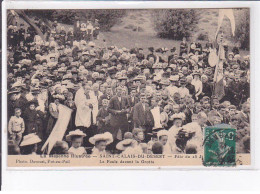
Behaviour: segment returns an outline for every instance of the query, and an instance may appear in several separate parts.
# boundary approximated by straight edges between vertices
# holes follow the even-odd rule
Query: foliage
[[[197,39],[201,41],[208,41],[209,40],[208,35],[208,33],[206,32],[201,32],[198,36],[198,38]]]
[[[176,40],[180,40],[184,37],[190,37],[198,22],[198,16],[195,10],[193,9],[180,9],[172,10],[174,9],[169,10],[165,9],[167,10],[154,10],[153,15],[153,17],[155,28],[159,37],[172,39]]]
[[[88,20],[94,21],[95,19],[99,19],[100,29],[103,31],[109,31],[111,27],[121,20],[119,19],[122,18],[125,14],[126,10],[116,10],[108,9],[104,10],[100,9],[95,9],[97,10],[91,9],[93,10],[27,10],[26,13],[31,16],[34,17],[41,19],[45,18],[51,21],[57,21],[60,23],[71,25],[74,24],[75,20],[78,19],[83,22],[85,22]]]
[[[249,9],[244,9],[244,11],[239,13],[241,14],[240,15],[239,20],[236,20],[236,24],[235,39],[240,43],[240,47],[243,49],[245,49],[249,50],[250,46],[250,14]]]

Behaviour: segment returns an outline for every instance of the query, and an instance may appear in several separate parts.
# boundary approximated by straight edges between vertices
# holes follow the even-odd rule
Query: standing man
[[[134,129],[133,116],[134,107],[139,101],[139,100],[137,96],[136,87],[132,87],[130,94],[128,97],[128,101],[130,108],[130,112],[128,116],[129,128],[130,131],[132,131],[133,127]]]
[[[108,111],[111,115],[110,122],[111,126],[111,130],[110,132],[115,140],[122,140],[122,135],[129,130],[128,129],[127,113],[130,111],[127,97],[122,96],[122,89],[121,87],[117,87],[116,90],[116,96],[112,97],[109,103],[108,107]],[[121,131],[121,136],[120,134]]]
[[[146,93],[141,93],[140,98],[140,102],[135,105],[134,108],[133,113],[133,117],[134,127],[143,129],[145,135],[145,139],[148,140],[147,133],[151,133],[154,125],[154,120],[153,115],[147,103]]]

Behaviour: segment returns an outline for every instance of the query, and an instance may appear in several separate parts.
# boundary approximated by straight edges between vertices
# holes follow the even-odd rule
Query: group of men
[[[33,133],[42,140],[38,147],[37,153],[41,153],[41,147],[47,140],[56,126],[64,124],[64,138],[71,131],[78,129],[87,134],[82,145],[89,151],[93,145],[88,140],[95,135],[107,132],[112,133],[113,141],[106,149],[111,153],[118,153],[116,146],[118,142],[130,137],[134,139],[141,145],[151,150],[154,145],[161,143],[163,149],[162,153],[172,154],[181,153],[201,153],[203,141],[203,131],[205,127],[223,123],[231,125],[237,129],[237,152],[250,152],[248,141],[250,137],[250,60],[249,56],[240,57],[238,48],[234,48],[231,53],[229,46],[225,44],[225,59],[223,64],[224,88],[225,93],[223,97],[219,97],[215,92],[215,86],[214,77],[215,67],[210,65],[209,56],[212,49],[212,44],[205,44],[197,42],[187,43],[185,37],[180,44],[180,48],[136,48],[119,48],[115,46],[97,46],[94,41],[100,31],[93,32],[93,26],[98,26],[98,20],[92,25],[90,21],[83,25],[76,21],[74,27],[66,31],[62,24],[54,22],[51,30],[45,41],[30,27],[26,27],[22,24],[18,26],[8,26],[8,59],[7,63],[8,73],[7,83],[8,93],[8,103],[9,139],[15,144],[19,146],[24,136]],[[62,112],[61,106],[70,109],[69,113]],[[135,129],[140,129],[142,134],[131,134]],[[63,120],[62,115],[68,120]]]

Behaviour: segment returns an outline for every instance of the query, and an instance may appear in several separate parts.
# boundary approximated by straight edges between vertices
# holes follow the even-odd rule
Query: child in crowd
[[[66,140],[69,142],[71,142],[71,146],[68,151],[69,154],[74,155],[81,155],[86,154],[86,152],[85,148],[81,146],[83,141],[83,138],[86,137],[86,134],[81,131],[78,129],[74,131],[72,131],[66,136]]]
[[[157,134],[158,140],[163,146],[163,154],[171,154],[171,148],[168,141],[168,131],[166,130],[159,130]]]
[[[29,134],[24,136],[23,139],[23,140],[20,145],[22,155],[36,155],[37,153],[38,145],[36,145],[42,141],[36,134],[32,133]]]
[[[152,147],[152,153],[155,154],[162,154],[163,152],[163,145],[159,142],[155,142]]]
[[[8,126],[8,131],[10,135],[10,138],[18,145],[20,144],[22,137],[23,132],[24,134],[25,127],[24,120],[25,119],[21,118],[21,110],[20,108],[16,108],[15,111],[15,115],[10,118]]]
[[[132,132],[133,136],[133,137],[138,143],[139,145],[144,139],[144,134],[143,130],[138,128],[134,128]]]
[[[124,135],[124,139],[133,139],[133,134],[130,132],[126,132]]]
[[[106,146],[112,143],[113,141],[113,137],[111,133],[107,132],[106,132],[102,134],[99,134],[95,135],[89,139],[89,142],[94,145],[94,148],[92,150],[92,155],[96,155],[105,154],[107,153],[106,148]]]
[[[116,149],[120,150],[121,152],[122,150],[122,154],[142,154],[141,150],[137,148],[137,146],[138,144],[136,140],[132,139],[125,139],[121,141],[116,145]]]

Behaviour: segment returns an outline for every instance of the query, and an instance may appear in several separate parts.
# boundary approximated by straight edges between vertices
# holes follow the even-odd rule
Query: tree
[[[153,15],[152,13],[155,27],[158,36],[164,38],[168,38],[176,40],[180,40],[184,37],[190,37],[192,32],[195,28],[198,21],[198,17],[197,14],[194,9],[174,9],[176,10],[170,9],[172,10],[154,10]]]
[[[250,47],[250,14],[249,9],[243,9],[243,11],[239,12],[239,20],[236,20],[236,26],[235,39],[240,43],[240,47],[243,49],[249,49]]]

